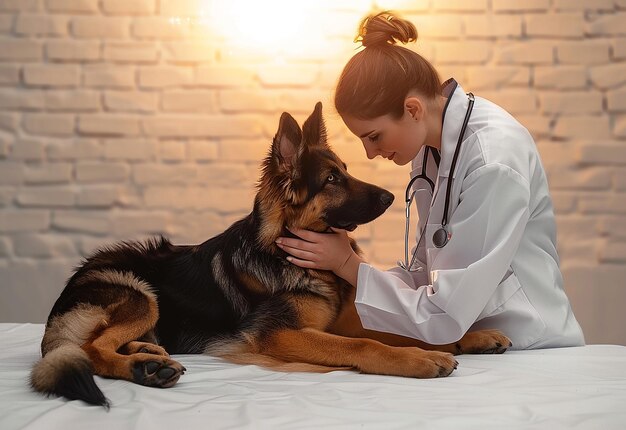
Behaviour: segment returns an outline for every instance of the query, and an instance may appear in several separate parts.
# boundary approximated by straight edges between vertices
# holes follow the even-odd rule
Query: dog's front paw
[[[511,340],[498,330],[479,330],[481,331],[467,332],[460,341],[456,342],[457,354],[502,354],[509,348],[512,346]]]

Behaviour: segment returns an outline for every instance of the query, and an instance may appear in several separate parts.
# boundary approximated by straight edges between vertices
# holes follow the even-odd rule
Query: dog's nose
[[[394,195],[389,192],[385,192],[381,194],[380,199],[381,204],[385,207],[387,207],[391,205],[394,200]]]

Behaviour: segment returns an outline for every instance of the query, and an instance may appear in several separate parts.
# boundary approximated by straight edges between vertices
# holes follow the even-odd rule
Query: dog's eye
[[[333,183],[336,182],[338,178],[337,177],[335,174],[329,174],[326,180],[328,184],[329,183]]]

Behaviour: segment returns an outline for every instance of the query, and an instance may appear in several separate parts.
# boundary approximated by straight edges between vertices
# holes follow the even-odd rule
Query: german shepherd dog
[[[467,352],[480,353],[502,353],[511,343],[498,331],[470,332],[456,344],[432,347],[416,340],[363,329],[354,306],[355,288],[331,272],[299,268],[286,261],[286,255],[274,242],[280,235],[289,235],[286,225],[325,233],[332,227],[351,230],[378,217],[392,204],[393,194],[381,188],[358,180],[347,173],[346,166],[328,146],[320,102],[301,128],[290,114],[283,113],[269,153],[264,161],[252,212],[219,235],[199,245],[178,247],[162,237],[143,242],[125,242],[97,251],[78,267],[51,310],[41,345],[42,358],[32,369],[31,384],[36,391],[109,407],[109,402],[94,381],[93,375],[126,380],[152,387],[172,387],[186,369],[167,354],[209,354],[235,363],[260,365],[274,370],[327,372],[336,369],[353,369],[366,373],[422,378],[448,376],[458,365],[452,354]],[[352,247],[360,253],[353,239]]]

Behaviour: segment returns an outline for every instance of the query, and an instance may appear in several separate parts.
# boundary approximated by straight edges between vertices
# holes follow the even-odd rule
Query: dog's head
[[[394,196],[390,192],[374,185],[358,180],[349,174],[346,166],[327,144],[327,135],[322,113],[322,103],[317,103],[313,112],[305,122],[301,130],[293,117],[287,113],[283,113],[269,153],[264,162],[262,176],[258,185],[259,190],[255,204],[263,219],[261,235],[263,243],[270,244],[282,233],[284,225],[318,231],[327,231],[330,226],[351,231],[359,225],[372,221],[383,213],[393,202]]]

